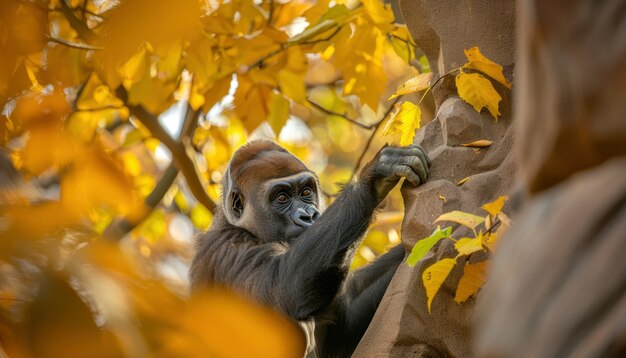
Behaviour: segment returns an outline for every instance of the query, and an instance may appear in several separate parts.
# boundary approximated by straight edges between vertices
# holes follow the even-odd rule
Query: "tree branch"
[[[158,123],[158,118],[146,110],[141,106],[129,106],[130,112],[160,141],[171,151],[175,166],[180,169],[194,197],[211,212],[214,212],[215,204],[209,197],[200,181],[198,174],[192,161],[187,155],[184,144],[173,140],[169,135]]]
[[[48,41],[60,44],[69,47],[81,50],[102,50],[102,47],[97,47],[86,44],[73,42],[58,38],[52,37],[47,37]]]
[[[174,140],[160,125],[158,121],[158,117],[148,111],[142,105],[134,105],[128,104],[127,97],[127,91],[121,86],[116,89],[117,95],[126,105],[129,109],[130,113],[134,116],[149,130],[151,134],[169,149],[173,157],[174,163],[180,170],[185,178],[190,190],[198,202],[205,206],[210,212],[214,212],[215,204],[209,197],[205,190],[200,180],[194,164],[187,154],[184,143]],[[191,108],[188,107],[188,113]],[[195,116],[199,115],[198,111]]]
[[[98,37],[87,25],[74,14],[73,10],[66,0],[60,0],[61,10],[63,14],[64,14],[70,25],[77,33],[81,38],[88,42],[93,42],[97,41]]]
[[[347,116],[346,114],[342,114],[331,110],[329,110],[318,104],[314,102],[307,98],[307,102],[316,109],[328,115],[332,115],[340,117],[362,128],[367,129],[371,129],[375,127],[377,123],[373,124],[367,125],[360,122]]]
[[[116,241],[120,240],[125,235],[136,227],[139,223],[145,219],[148,215],[161,201],[174,182],[180,170],[173,161],[164,172],[161,178],[153,190],[146,198],[144,202],[147,210],[139,217],[131,219],[125,218],[112,222],[104,231],[102,236],[107,240]],[[177,142],[182,145],[182,143],[192,132],[195,127],[200,111],[195,111],[188,106],[186,110],[181,132]]]

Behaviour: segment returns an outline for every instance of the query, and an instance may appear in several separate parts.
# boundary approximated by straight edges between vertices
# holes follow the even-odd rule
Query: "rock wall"
[[[402,227],[402,242],[408,250],[419,240],[430,235],[434,229],[433,220],[443,213],[456,210],[482,214],[481,205],[510,192],[516,174],[516,159],[511,151],[514,137],[511,114],[511,91],[498,84],[494,84],[503,99],[500,105],[501,117],[497,122],[487,113],[478,113],[458,97],[453,76],[447,76],[434,87],[433,93],[437,107],[436,118],[417,133],[415,141],[427,150],[433,162],[428,183],[418,188],[403,187],[406,214]],[[461,305],[454,302],[455,288],[462,274],[462,268],[455,268],[442,287],[434,300],[431,314],[427,310],[427,301],[421,278],[424,269],[442,257],[453,257],[457,254],[450,240],[444,240],[413,268],[404,264],[398,269],[368,330],[354,353],[354,357],[448,357],[472,357],[472,315],[474,307],[473,299]],[[427,56],[435,79],[466,62],[463,50],[477,45],[483,54],[503,66],[507,79],[512,80],[514,64],[514,42],[515,4],[513,0],[472,0],[463,2],[451,0],[403,0],[400,5],[406,23],[417,45]],[[488,139],[494,142],[490,148],[475,149],[459,146],[479,139]],[[486,259],[485,255],[473,255],[469,261],[476,262]],[[460,187],[456,184],[467,176],[468,181]],[[458,237],[464,233],[458,228],[452,235]]]
[[[477,339],[479,356],[489,357],[626,357],[626,173],[626,7],[623,0],[594,1],[590,0],[555,1],[519,0],[519,74],[515,115],[519,134],[516,143],[522,177],[528,194],[521,213],[500,245],[491,265],[488,284],[481,295],[477,309]]]

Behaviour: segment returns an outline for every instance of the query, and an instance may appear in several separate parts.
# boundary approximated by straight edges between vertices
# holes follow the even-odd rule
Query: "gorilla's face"
[[[241,218],[236,225],[246,229],[264,242],[277,241],[285,241],[290,242],[315,222],[320,215],[318,186],[316,177],[310,172],[303,172],[298,174],[268,180],[254,187],[249,188],[249,193],[244,193],[234,196],[232,207],[240,213]]]
[[[297,237],[319,217],[323,206],[317,177],[297,158],[283,148],[271,142],[259,141],[249,143],[236,152],[225,175],[224,190],[224,211],[228,220],[231,224],[246,230],[264,242],[281,241],[290,242]]]

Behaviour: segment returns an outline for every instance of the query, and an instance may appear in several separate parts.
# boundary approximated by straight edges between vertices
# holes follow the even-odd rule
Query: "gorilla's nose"
[[[305,209],[303,208],[299,208],[292,214],[293,222],[297,225],[305,228],[310,226],[319,218],[320,214],[316,208],[312,207],[309,207]]]

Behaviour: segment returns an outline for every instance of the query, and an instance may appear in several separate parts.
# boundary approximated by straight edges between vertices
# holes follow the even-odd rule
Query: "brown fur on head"
[[[235,224],[239,220],[233,215],[231,197],[231,193],[242,193],[244,196],[250,193],[268,180],[292,175],[303,172],[312,172],[299,159],[277,144],[267,140],[257,140],[248,143],[237,150],[234,154],[229,164],[224,177],[223,190],[223,207],[227,219],[231,224]]]

